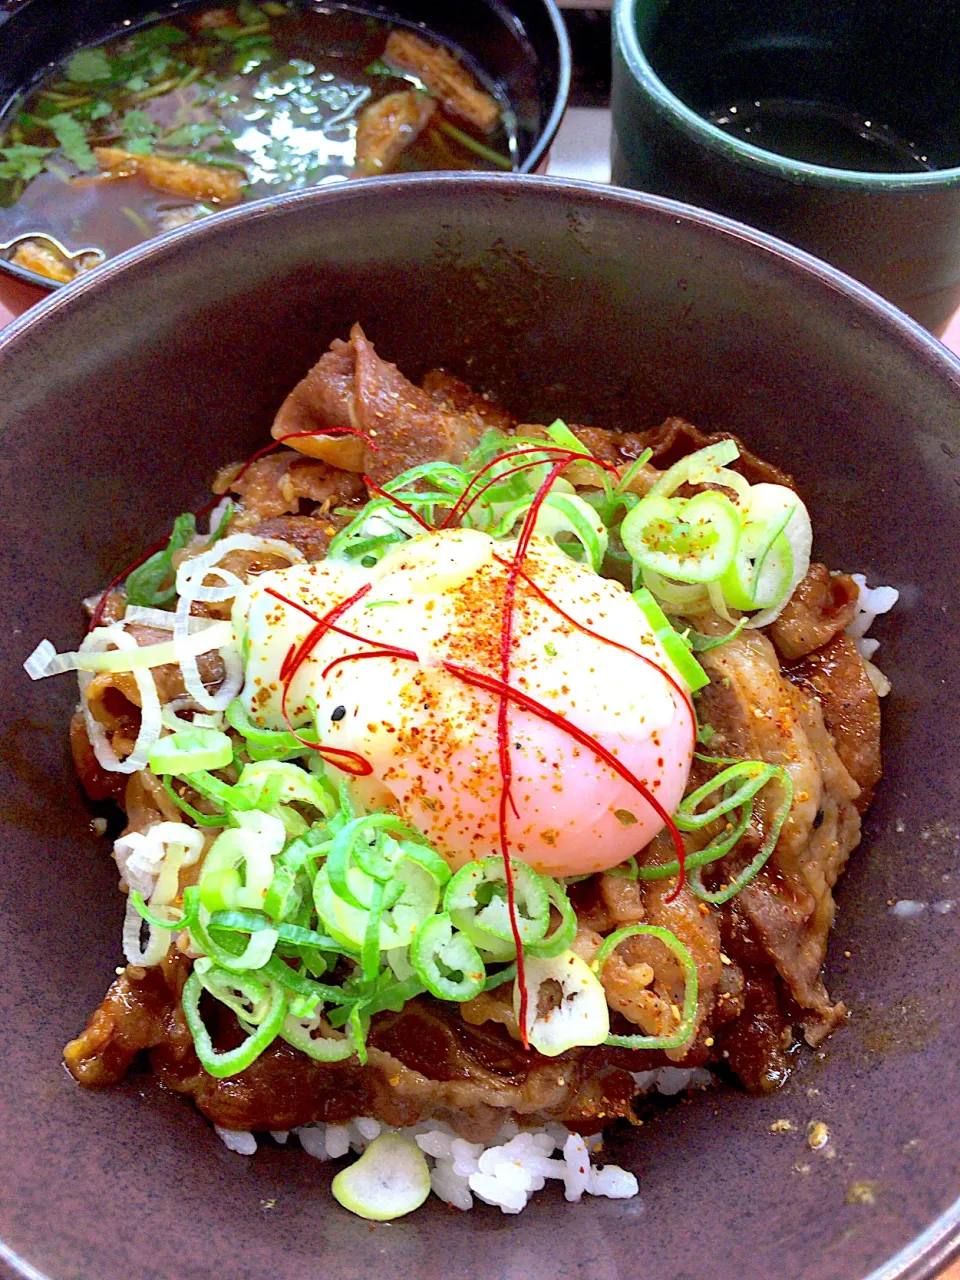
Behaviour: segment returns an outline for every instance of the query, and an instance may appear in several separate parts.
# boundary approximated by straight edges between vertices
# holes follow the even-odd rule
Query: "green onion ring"
[[[553,879],[546,877],[542,878],[551,902],[560,913],[561,919],[555,930],[539,940],[527,943],[524,950],[532,956],[543,959],[553,958],[570,948],[576,935],[578,924],[576,913],[562,887]]]
[[[731,899],[752,881],[763,867],[775,849],[781,828],[792,806],[794,788],[792,780],[784,767],[775,767],[775,775],[780,781],[784,794],[783,801],[768,830],[763,845],[748,865],[724,888],[716,892],[704,889],[699,867],[693,868],[690,879],[693,892],[701,899],[714,905],[721,905]]]
[[[263,1022],[236,1048],[221,1053],[215,1050],[209,1033],[200,1015],[199,1004],[203,988],[200,976],[192,971],[185,984],[182,995],[182,1007],[187,1024],[193,1038],[195,1049],[202,1066],[214,1078],[221,1079],[236,1075],[246,1069],[276,1038],[287,1012],[287,1001],[283,989],[275,983],[270,986],[270,1002]]]
[[[417,975],[431,994],[446,1001],[464,1002],[473,998],[483,990],[486,977],[485,967],[477,949],[463,933],[455,932],[449,914],[444,912],[431,917],[419,927],[410,945],[409,958]],[[450,975],[455,972],[462,974],[458,981]]]
[[[310,1030],[303,1026],[303,1021],[290,1012],[285,1018],[279,1030],[280,1037],[288,1043],[316,1061],[327,1062],[341,1061],[352,1056],[356,1051],[354,1044],[348,1039],[325,1037],[313,1037]]]
[[[170,775],[165,775],[160,780],[167,794],[176,805],[193,820],[196,825],[203,827],[224,827],[229,825],[229,819],[225,814],[215,815],[207,815],[200,812],[175,792]]]
[[[375,979],[380,969],[380,933],[384,904],[384,885],[378,880],[374,880],[371,893],[371,900],[361,950],[361,968],[365,979],[371,981]]]
[[[680,1022],[675,1032],[668,1036],[626,1035],[610,1035],[605,1039],[605,1044],[632,1049],[656,1050],[682,1047],[689,1040],[695,1029],[698,998],[698,982],[696,965],[688,949],[673,932],[664,928],[648,925],[634,925],[621,928],[606,938],[591,966],[599,978],[611,953],[620,943],[629,937],[643,935],[654,937],[664,944],[681,965],[685,979],[684,998]]]

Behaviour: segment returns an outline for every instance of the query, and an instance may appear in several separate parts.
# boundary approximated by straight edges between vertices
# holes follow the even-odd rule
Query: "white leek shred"
[[[123,762],[117,757],[103,727],[94,717],[86,697],[86,690],[93,676],[88,672],[79,670],[80,704],[90,741],[96,757],[103,768],[109,771],[131,774],[147,766],[150,748],[160,735],[162,723],[161,705],[152,673],[147,669],[135,669],[133,673],[137,684],[141,702],[141,724],[133,751]],[[138,649],[135,639],[118,626],[97,629],[86,637],[80,647],[80,653],[101,652],[111,644],[122,650]]]
[[[808,510],[798,496],[784,486],[765,484],[751,485],[751,501],[768,506],[778,500],[793,507],[782,534],[789,546],[793,565],[789,585],[778,603],[765,609],[749,618],[747,626],[751,628],[759,628],[767,626],[777,618],[791,599],[796,588],[806,575],[810,565],[813,539],[812,526]]]
[[[151,967],[157,965],[164,959],[170,947],[172,931],[153,927],[143,920],[132,900],[128,898],[122,932],[122,942],[124,954],[128,963],[144,967]],[[147,939],[145,943],[141,942],[142,931],[147,929]]]
[[[529,1041],[538,1052],[547,1057],[553,1057],[576,1046],[601,1044],[610,1032],[609,1010],[603,985],[590,967],[570,949],[546,960],[531,956],[524,961],[529,992],[526,1013],[526,1030]],[[545,1013],[540,1012],[540,991],[545,983],[560,984],[560,1003]],[[513,995],[514,1014],[520,1019],[520,989],[515,981]]]
[[[190,610],[193,601],[187,596],[180,596],[174,618],[173,646],[176,660],[180,666],[187,692],[200,707],[208,711],[223,711],[238,694],[243,684],[243,664],[235,645],[229,645],[219,650],[226,669],[226,676],[217,693],[211,694],[202,681],[189,634]],[[232,626],[226,623],[231,635],[233,635]]]
[[[204,850],[203,832],[179,822],[161,822],[143,832],[132,832],[116,840],[114,852],[122,878],[130,891],[137,891],[147,900],[152,911],[159,916],[174,920],[171,905],[178,893],[181,869],[196,863]],[[166,955],[172,942],[174,931],[155,927],[144,922],[132,901],[128,897],[122,936],[124,953],[128,963],[148,967],[158,964]],[[147,942],[142,944],[143,929],[147,929]]]
[[[222,730],[224,718],[220,712],[204,713],[189,695],[182,695],[165,704],[162,709],[162,722],[164,727],[174,732],[187,727],[201,727]],[[182,719],[179,713],[183,711],[193,712],[192,720]]]
[[[23,663],[24,670],[33,681],[44,677],[52,659],[56,658],[57,654],[55,647],[48,639],[43,639]]]
[[[123,625],[134,624],[142,625],[162,630],[173,631],[173,611],[164,610],[145,606],[127,605],[123,620]],[[216,624],[217,619],[202,617],[192,617],[189,630],[191,634],[208,629]]]
[[[112,624],[108,627],[100,627],[89,634],[99,642],[110,636],[123,635],[129,644],[118,644],[111,650],[104,644],[88,648],[85,641],[77,652],[58,654],[49,641],[43,641],[24,663],[25,670],[35,680],[73,670],[92,672],[127,672],[147,669],[176,662],[180,651],[173,642],[167,641],[152,645],[138,646],[135,639],[123,630],[123,624]],[[229,644],[234,637],[230,622],[221,621],[185,636],[185,647],[194,656]]]
[[[194,601],[221,602],[244,594],[244,585],[237,575],[216,566],[223,556],[234,551],[254,551],[283,555],[291,563],[304,563],[304,557],[296,548],[280,540],[260,538],[249,534],[236,534],[227,537],[200,555],[184,561],[178,566],[176,584],[179,599],[173,618],[173,645],[187,692],[197,705],[207,711],[223,711],[239,693],[244,679],[243,662],[238,645],[238,638],[230,623],[230,643],[219,642],[217,646],[226,671],[223,682],[216,694],[209,693],[200,676],[194,649],[190,642],[191,610]],[[211,574],[217,576],[224,586],[204,586],[204,579]]]
[[[240,533],[228,536],[198,556],[182,561],[177,570],[176,585],[178,597],[188,596],[192,600],[211,602],[225,601],[234,597],[238,588],[242,584],[240,579],[230,571],[216,567],[224,556],[234,551],[258,551],[285,556],[290,563],[303,563],[306,559],[298,549],[280,539],[264,539],[251,534]],[[206,577],[213,572],[226,585],[207,587],[203,585]]]

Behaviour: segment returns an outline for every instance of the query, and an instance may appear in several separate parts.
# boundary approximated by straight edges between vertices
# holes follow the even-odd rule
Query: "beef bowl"
[[[736,223],[655,197],[529,177],[425,174],[276,197],[170,233],[67,286],[0,336],[5,557],[3,890],[1,1267],[12,1276],[264,1277],[462,1275],[849,1280],[935,1277],[960,1242],[957,741],[956,535],[960,530],[960,364],[892,306],[818,261]],[[446,804],[456,771],[477,812]]]
[[[401,0],[396,4],[319,3],[314,0],[239,0],[231,6],[208,0],[175,0],[168,4],[28,0],[0,8],[0,271],[38,287],[53,287],[166,230],[280,192],[394,172],[485,169],[532,173],[544,161],[566,105],[571,60],[565,28],[553,0],[519,0],[513,5],[471,0],[453,7],[430,0]]]

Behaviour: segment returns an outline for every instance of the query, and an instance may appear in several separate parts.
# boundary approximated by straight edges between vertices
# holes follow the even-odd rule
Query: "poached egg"
[[[389,808],[423,833],[453,868],[500,851],[500,805],[503,786],[498,737],[499,694],[466,683],[442,664],[446,661],[499,681],[509,562],[517,546],[476,530],[454,529],[423,534],[391,550],[373,568],[330,560],[264,572],[248,589],[246,678],[242,697],[253,722],[268,729],[286,729],[281,668],[316,626],[308,615],[266,593],[269,587],[321,618],[363,588],[368,588],[313,647],[288,684],[286,714],[293,728],[316,724],[321,744],[361,755],[373,772],[349,783],[364,809]],[[629,654],[574,627],[520,578],[515,594],[508,683],[579,729],[611,753],[672,813],[683,796],[692,760],[694,728],[688,703],[659,671],[634,655],[643,654],[686,689],[641,610],[623,587],[569,558],[550,538],[532,537],[523,572],[574,621],[635,651]],[[512,779],[505,821],[510,854],[549,876],[573,876],[609,869],[643,848],[664,824],[638,790],[566,729],[530,709],[508,702],[506,724]],[[417,660],[389,654],[353,659],[388,645],[409,650]]]

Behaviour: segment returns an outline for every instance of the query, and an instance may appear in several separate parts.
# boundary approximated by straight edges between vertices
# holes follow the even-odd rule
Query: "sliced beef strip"
[[[258,537],[279,539],[297,548],[308,561],[318,561],[324,558],[332,538],[344,522],[343,517],[327,516],[318,517],[298,515],[285,515],[262,520],[251,527],[250,532]]]
[[[441,407],[428,393],[410,382],[397,368],[379,357],[359,325],[354,325],[349,344],[337,341],[290,394],[278,412],[271,431],[276,439],[286,439],[291,433],[346,426],[367,436],[376,449],[355,436],[300,439],[291,442],[297,450],[346,470],[366,473],[379,485],[415,465],[434,460],[462,461],[481,438],[481,425],[475,417]]]
[[[115,728],[117,722],[127,718],[135,736],[139,724],[140,694],[133,672],[102,672],[95,675],[87,686],[86,697],[94,716],[109,729]],[[164,705],[185,694],[186,689],[180,667],[175,664],[166,664],[151,669],[160,702]],[[202,681],[211,692],[215,692],[224,678],[226,668],[216,652],[199,655],[197,665]],[[141,647],[170,642],[173,632],[133,623],[125,629]],[[117,701],[118,697],[122,698],[124,705]]]
[[[90,742],[83,714],[78,710],[71,718],[69,732],[70,745],[75,769],[85,793],[92,801],[114,800],[122,804],[128,775],[106,770],[99,764]]]
[[[881,723],[880,702],[852,638],[840,634],[825,645],[795,662],[784,664],[783,674],[797,686],[815,694],[822,708],[824,721],[841,760],[860,790],[855,802],[861,814],[865,813],[882,772],[880,743]]]
[[[831,574],[824,564],[813,563],[778,618],[768,627],[768,634],[781,658],[792,661],[820,648],[844,632],[856,613],[859,589],[851,576],[844,574]]]
[[[318,1121],[343,1123],[357,1115],[373,1115],[394,1126],[410,1125],[423,1118],[446,1119],[471,1140],[492,1138],[506,1118],[518,1118],[539,1123],[558,1118],[590,1132],[615,1116],[629,1115],[635,1086],[626,1071],[615,1065],[617,1050],[579,1050],[550,1060],[528,1054],[497,1026],[467,1027],[457,1010],[423,998],[409,1002],[400,1013],[379,1015],[370,1033],[368,1065],[362,1068],[356,1059],[322,1065],[278,1040],[245,1071],[220,1081],[202,1070],[178,1001],[190,967],[183,957],[173,952],[162,965],[148,970],[129,966],[112,986],[83,1033],[65,1048],[65,1062],[77,1081],[91,1088],[119,1082],[138,1052],[151,1049],[151,1063],[162,1084],[193,1096],[201,1112],[221,1127],[237,1130],[278,1130]],[[243,1037],[231,1012],[213,1004],[205,1012],[215,1046],[223,1052]]]
[[[682,458],[700,449],[723,440],[734,440],[741,455],[730,468],[743,474],[750,483],[771,483],[796,488],[792,477],[778,468],[753,454],[738,437],[728,432],[706,433],[680,417],[670,417],[657,427],[641,432],[624,432],[603,428],[573,426],[572,430],[597,457],[618,465],[631,463],[648,448],[652,450],[651,464],[662,471]]]
[[[516,426],[516,420],[511,413],[497,402],[472,390],[468,385],[444,370],[436,369],[426,373],[422,380],[421,387],[441,408],[476,420],[480,429],[496,429],[508,435]]]
[[[356,361],[354,338],[347,341],[337,339],[286,397],[275,417],[271,431],[275,439],[282,440],[292,435],[319,430],[356,431],[354,402]],[[363,441],[348,435],[341,438],[333,436],[298,439],[290,442],[301,454],[322,459],[335,467],[354,472],[363,472],[368,451]],[[360,326],[354,326],[353,334]]]
[[[214,492],[220,494],[233,493],[240,496],[244,510],[261,519],[270,519],[286,514],[300,514],[302,501],[320,504],[346,503],[366,498],[366,491],[359,476],[333,467],[321,460],[306,457],[292,450],[284,449],[258,460],[237,474],[237,463],[222,469],[214,481]]]
[[[809,1041],[817,1042],[845,1016],[844,1006],[831,1004],[820,977],[834,906],[832,889],[860,835],[860,820],[856,802],[860,789],[844,765],[825,726],[819,701],[782,678],[773,647],[763,635],[748,632],[701,657],[712,683],[701,693],[700,714],[720,735],[710,748],[720,755],[760,759],[785,767],[794,785],[793,802],[773,854],[761,874],[738,895],[738,902],[797,1003],[807,1012],[805,1027]],[[770,786],[760,796],[756,813],[763,830],[779,800]]]

